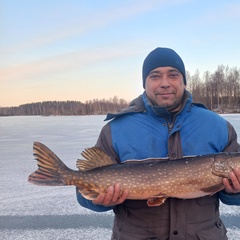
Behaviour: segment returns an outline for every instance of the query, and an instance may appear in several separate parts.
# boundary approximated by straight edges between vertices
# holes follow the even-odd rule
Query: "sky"
[[[117,0],[0,0],[0,107],[18,106],[27,103],[47,101],[79,101],[83,102],[94,99],[109,99],[115,96],[130,101],[143,92],[141,72],[143,62],[148,53],[157,47],[168,47],[174,49],[181,57],[185,64],[186,70],[193,74],[198,70],[202,73],[206,71],[214,72],[220,64],[231,67],[240,67],[240,0],[234,0]]]

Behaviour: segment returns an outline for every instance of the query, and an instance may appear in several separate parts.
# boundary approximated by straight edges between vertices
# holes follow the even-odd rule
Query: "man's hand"
[[[110,206],[114,206],[120,204],[125,201],[128,195],[128,191],[127,190],[121,191],[120,184],[116,184],[113,186],[109,186],[107,189],[106,193],[100,193],[98,197],[94,200],[92,202],[97,205]]]
[[[240,193],[240,169],[233,169],[233,170],[230,174],[230,179],[232,180],[229,180],[226,178],[223,179],[223,183],[225,187],[225,191],[228,193]]]

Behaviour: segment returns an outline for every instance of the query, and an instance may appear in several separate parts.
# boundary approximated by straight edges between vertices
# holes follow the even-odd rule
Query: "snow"
[[[0,189],[0,239],[16,240],[20,239],[27,240],[43,240],[60,239],[64,240],[69,239],[94,239],[103,240],[110,239],[113,216],[113,212],[100,213],[96,213],[81,207],[77,202],[74,187],[43,187],[32,185],[27,182],[28,175],[36,170],[36,163],[32,154],[32,146],[34,141],[39,141],[45,144],[52,150],[71,168],[76,169],[76,161],[80,156],[81,151],[94,145],[100,132],[103,122],[104,116],[86,116],[78,117],[0,117],[0,178],[1,182]],[[239,207],[222,205],[221,206],[222,217],[228,230],[229,240],[240,239]]]
[[[74,229],[70,228],[57,230],[55,229],[35,230],[5,230],[1,231],[1,239],[14,240],[26,240],[30,239],[39,240],[70,240],[89,239],[94,240],[107,239],[106,236],[110,236],[111,235],[111,231],[110,229],[102,228],[95,228],[89,227],[91,228],[86,228]]]

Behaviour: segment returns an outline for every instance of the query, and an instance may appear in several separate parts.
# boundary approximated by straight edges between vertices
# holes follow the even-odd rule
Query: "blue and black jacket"
[[[191,94],[185,90],[182,108],[178,113],[172,114],[164,108],[152,105],[145,92],[130,103],[129,107],[115,114],[108,114],[106,120],[111,120],[103,128],[96,145],[101,148],[116,162],[123,162],[130,159],[159,158],[168,157],[172,160],[180,158],[184,156],[201,155],[222,152],[235,152],[240,151],[239,145],[237,142],[237,135],[231,124],[217,114],[209,110],[205,106],[193,102]],[[180,211],[184,211],[185,204],[191,205],[191,211],[204,211],[207,217],[209,211],[214,212],[215,220],[219,218],[218,209],[218,198],[224,203],[230,205],[240,205],[240,194],[230,194],[222,191],[212,196],[203,197],[199,200],[193,199],[184,200],[180,199],[169,199],[167,204],[160,205],[160,215],[168,213],[171,218],[176,218],[175,214]],[[121,211],[130,211],[129,201],[114,208],[94,205],[91,201],[84,199],[77,190],[77,197],[78,201],[82,206],[95,211],[105,211],[113,209],[116,215],[121,214]],[[202,206],[210,204],[205,209],[198,206]],[[202,221],[200,213],[198,222]],[[146,208],[144,211],[153,211]],[[138,213],[134,211],[133,215]],[[157,222],[161,217],[156,219]],[[190,219],[184,221],[192,221]],[[136,201],[133,201],[135,205]]]

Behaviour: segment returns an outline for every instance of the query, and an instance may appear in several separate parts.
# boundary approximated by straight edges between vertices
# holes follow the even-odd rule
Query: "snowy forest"
[[[84,103],[77,101],[49,101],[33,103],[21,105],[17,107],[4,107],[0,108],[0,116],[29,116],[33,115],[50,116],[56,116],[61,115],[65,116],[76,115],[98,115],[105,114],[109,112],[116,112],[120,109],[124,108],[128,106],[128,102],[123,99],[120,99],[116,96],[108,100],[104,99],[101,100],[97,99],[87,101]]]
[[[202,103],[211,110],[222,113],[226,112],[231,114],[232,112],[236,113],[240,112],[240,69],[236,67],[229,68],[228,66],[219,65],[214,73],[207,71],[201,77],[199,71],[197,70],[194,75],[190,76],[187,72],[187,89],[191,92],[193,96],[194,102],[198,102]]]
[[[236,67],[229,68],[228,66],[219,65],[216,71],[212,73],[206,71],[202,76],[198,70],[192,75],[187,71],[187,89],[192,93],[194,101],[202,103],[211,110],[221,113],[240,113],[240,70]],[[32,103],[21,105],[17,107],[0,107],[0,116],[9,116],[32,115],[40,115],[44,116],[55,115],[94,115],[105,114],[109,112],[116,112],[119,110],[128,106],[129,102],[116,96],[110,99],[94,99],[83,103],[79,101],[51,101]]]

